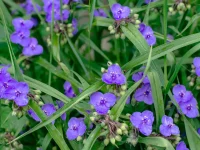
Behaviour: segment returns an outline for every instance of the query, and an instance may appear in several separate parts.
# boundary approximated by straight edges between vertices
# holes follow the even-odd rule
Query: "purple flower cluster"
[[[138,112],[134,112],[130,117],[130,122],[131,120],[132,125],[138,129],[139,129],[140,132],[146,136],[149,136],[152,132],[152,126],[154,121],[154,117],[152,112],[147,110],[145,111],[141,112],[143,113]]]
[[[142,101],[147,104],[149,105],[153,104],[153,100],[151,87],[150,82],[147,76],[146,76],[143,81],[143,83],[141,87],[136,90],[134,94],[134,98],[135,100],[140,102]],[[132,80],[136,82],[140,80],[140,78],[141,80],[144,74],[143,72],[138,72],[134,74],[133,73]]]
[[[29,100],[27,95],[29,92],[29,87],[27,83],[23,82],[19,82],[17,81],[13,78],[10,75],[7,71],[9,67],[8,66],[4,66],[4,67],[0,69],[0,98],[3,99],[14,100],[15,104],[19,106],[25,106],[27,105]]]
[[[94,106],[95,109],[98,114],[103,115],[107,114],[108,110],[109,112],[110,107],[112,107],[115,103],[117,99],[115,95],[111,93],[107,93],[103,94],[100,92],[97,92],[93,93],[90,97],[90,101],[89,103],[93,106]]]
[[[156,45],[156,38],[153,31],[151,27],[146,25],[143,23],[142,22],[139,26],[139,30],[142,35],[148,44],[148,45],[153,46],[155,43]]]
[[[96,9],[94,12],[94,16],[97,17],[102,17],[106,18],[107,16],[107,15],[103,9]]]
[[[193,60],[193,64],[195,67],[195,72],[197,76],[200,76],[200,57],[195,57]]]
[[[194,118],[198,116],[199,114],[199,112],[197,106],[197,102],[192,93],[191,92],[186,90],[185,86],[181,85],[177,84],[179,85],[174,86],[173,88],[173,92],[175,100],[176,100],[180,107],[183,113],[184,114],[188,117],[190,118]]]
[[[47,22],[51,22],[52,20],[52,8],[53,10],[54,16],[54,20],[57,21],[64,21],[68,20],[70,13],[70,11],[66,9],[62,10],[62,12],[60,12],[61,9],[59,8],[63,6],[61,4],[60,6],[60,1],[56,0],[52,1],[54,0],[43,0],[44,6],[43,8],[45,13],[46,13],[46,20]],[[68,4],[69,1],[63,1],[63,4]]]
[[[155,1],[157,0],[145,0],[145,4],[148,4]]]
[[[174,123],[173,125],[173,120],[172,118],[165,115],[162,117],[162,124],[160,126],[160,132],[163,136],[167,137],[173,135],[179,135],[180,133],[180,129],[179,131],[178,125],[177,127]]]
[[[102,81],[106,83],[107,84],[111,84],[122,85],[126,83],[126,78],[121,69],[119,65],[115,64],[109,66],[107,71],[102,75]]]
[[[32,0],[26,0],[24,3],[20,4],[21,7],[26,10],[26,13],[29,14],[36,12],[34,6],[32,2]],[[41,6],[37,4],[35,4],[37,11],[40,12],[41,10]]]
[[[73,140],[77,138],[78,136],[82,136],[85,132],[86,130],[86,126],[84,122],[83,118],[77,118],[73,117],[69,120],[68,124],[68,128],[66,134],[66,135],[68,139],[69,140]]]
[[[50,104],[45,104],[42,106],[42,110],[46,115],[47,116],[49,117],[50,116],[56,112],[56,109],[54,105],[49,103]],[[41,121],[41,120],[35,112],[31,109],[30,110],[29,108],[28,113],[34,120],[38,122]],[[51,122],[54,124],[55,121]]]
[[[74,91],[70,82],[66,81],[64,84],[65,95],[69,98],[77,97],[76,96],[76,95]]]
[[[40,44],[39,46],[37,39],[33,38],[30,38],[30,30],[34,25],[32,21],[30,20],[25,20],[22,18],[15,18],[12,22],[14,26],[15,30],[15,31],[10,37],[11,41],[16,44],[21,44],[19,45],[23,46],[23,55],[28,56],[30,56],[39,55],[43,53],[43,48]]]
[[[112,5],[111,11],[113,15],[113,17],[115,20],[119,20],[123,19],[128,18],[131,12],[130,8],[126,6],[124,6],[120,5],[122,4],[116,3]]]
[[[186,144],[182,141],[178,143],[176,147],[176,150],[189,150],[186,146]]]

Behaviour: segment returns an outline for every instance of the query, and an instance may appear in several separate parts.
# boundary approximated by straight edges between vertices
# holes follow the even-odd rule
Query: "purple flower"
[[[31,0],[27,0],[19,6],[21,6],[21,7],[25,9],[27,14],[30,14],[35,12],[35,10]],[[36,4],[35,5],[37,9],[37,11],[41,11],[41,9],[40,5]]]
[[[166,137],[169,136],[173,135],[177,135],[180,134],[180,129],[179,131],[178,125],[177,127],[174,123],[173,125],[173,120],[172,118],[165,115],[162,117],[162,124],[160,126],[160,133]]]
[[[10,77],[10,73],[7,71],[10,66],[9,65],[0,65],[0,67],[2,67],[2,68],[0,69],[0,80],[6,77]],[[3,67],[2,67],[3,66]]]
[[[22,30],[16,31],[12,34],[11,34],[10,38],[12,42],[16,44],[20,44],[22,46],[27,46],[30,40],[29,35],[30,37],[30,31],[26,29],[24,29]]]
[[[143,72],[138,72],[132,75],[132,80],[136,82],[140,80],[140,78],[141,80],[144,74]],[[150,83],[150,82],[147,76],[146,76],[143,81],[144,84],[149,83]]]
[[[40,122],[41,120],[35,112],[31,109],[30,110],[29,108],[28,113],[35,121]]]
[[[141,33],[142,35],[145,30],[146,26],[144,23],[140,23],[139,26],[139,30]]]
[[[33,22],[33,27],[36,27],[38,24],[38,20],[37,19],[32,17],[30,20]]]
[[[125,6],[120,5],[122,4],[116,3],[114,4],[113,4],[111,9],[113,16],[115,20],[119,20],[127,18],[130,14],[130,12],[131,12],[129,7]]]
[[[113,84],[122,85],[126,83],[126,78],[122,72],[122,71],[119,65],[115,64],[114,64],[110,66],[109,65],[107,72],[102,75],[102,81],[106,83],[107,84]]]
[[[130,104],[131,102],[131,97],[129,96],[126,101],[126,104]]]
[[[148,26],[146,26],[146,27],[142,34],[146,41],[147,41],[148,45],[153,46],[156,42],[156,37],[154,35],[152,28]]]
[[[90,97],[90,101],[89,103],[94,106],[95,109],[97,113],[102,114],[100,115],[104,115],[107,114],[107,113],[110,108],[111,107],[115,104],[116,100],[117,99],[115,95],[111,93],[107,93],[103,94],[100,92],[97,92],[93,93]]]
[[[200,76],[200,57],[195,57],[193,60],[193,64],[195,67],[195,72],[197,76]]]
[[[131,115],[130,120],[133,126],[137,128],[137,130],[138,128],[140,132],[146,136],[150,135],[152,131],[152,125],[154,121],[154,117],[152,112],[147,110],[145,112],[144,110],[141,114],[140,112],[135,112]]]
[[[65,94],[68,98],[72,98],[77,96],[76,95],[74,91],[70,82],[66,81],[64,84]]]
[[[25,20],[22,18],[17,18],[13,19],[12,23],[16,31],[23,30],[21,29],[30,30],[33,26],[33,22],[30,20]]]
[[[103,9],[96,9],[94,12],[94,16],[97,17],[102,17],[106,18],[107,16],[107,15]]]
[[[23,82],[13,82],[13,85],[8,88],[7,89],[5,92],[5,97],[6,95],[7,99],[14,100],[17,105],[20,106],[26,106],[28,103],[28,99],[27,95],[29,92],[29,87],[27,83]]]
[[[64,102],[60,101],[56,101],[56,102],[58,106],[58,108],[62,108],[64,106]],[[66,120],[66,112],[62,114],[61,117],[62,120]]]
[[[63,10],[62,13],[62,18],[60,20],[66,21],[69,17],[70,11],[68,10]]]
[[[186,146],[184,142],[182,141],[178,143],[176,147],[176,150],[189,150]]]
[[[50,116],[56,112],[56,109],[54,105],[49,103],[50,104],[46,104],[42,106],[42,109],[45,114],[49,117]]]
[[[168,40],[167,41],[168,43],[174,40],[174,37],[172,35],[168,34],[167,37]]]
[[[68,4],[70,0],[63,0],[63,2],[62,0],[63,4]]]
[[[153,100],[151,88],[150,84],[145,84],[143,85],[135,91],[134,96],[135,100],[140,102],[143,101],[145,101],[143,102],[149,105],[153,104]]]
[[[86,129],[86,124],[85,126],[83,119],[81,118],[77,118],[73,117],[69,120],[68,124],[68,128],[66,133],[68,140],[73,140],[77,138],[79,136],[81,136],[85,133]]]
[[[198,127],[197,132],[200,136],[200,128],[199,129]]]
[[[190,101],[193,96],[191,92],[190,91],[186,91],[186,90],[185,86],[181,85],[177,84],[179,85],[175,85],[173,88],[173,91],[174,97],[177,102],[177,103],[181,104],[179,103]]]
[[[148,4],[155,1],[157,0],[145,0],[145,4]]]
[[[194,118],[199,116],[199,112],[197,106],[197,102],[195,98],[193,97],[191,100],[183,103],[180,103],[180,107],[183,113],[184,114],[188,117],[190,118]]]
[[[73,30],[72,34],[75,35],[78,31],[78,27],[77,29],[78,25],[77,19],[73,18],[72,21],[72,26]]]
[[[22,51],[23,55],[28,56],[32,56],[39,55],[43,53],[43,47],[40,45],[38,45],[38,42],[36,38],[30,38],[30,40],[27,46],[23,48],[23,53]]]

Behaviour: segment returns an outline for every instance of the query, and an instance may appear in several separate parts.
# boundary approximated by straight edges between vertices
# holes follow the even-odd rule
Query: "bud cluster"
[[[191,7],[191,6],[188,1],[189,0],[185,0],[179,1],[181,0],[176,0],[174,5],[171,7],[169,7],[169,14],[171,15],[175,15],[177,11],[179,14],[183,14],[185,11],[190,9]]]

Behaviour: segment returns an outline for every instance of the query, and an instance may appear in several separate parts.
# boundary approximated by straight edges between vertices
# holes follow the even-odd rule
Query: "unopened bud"
[[[40,100],[40,96],[39,95],[35,95],[34,98],[36,100]]]
[[[113,138],[110,138],[110,142],[114,145],[115,145],[115,138],[111,137]]]
[[[72,33],[68,33],[68,35],[71,39],[73,36],[73,34]]]
[[[38,95],[42,94],[41,93],[41,91],[39,90],[34,90],[34,92]]]
[[[104,141],[104,144],[107,146],[109,143],[109,139],[107,137]]]
[[[126,130],[124,130],[123,133],[124,135],[128,135],[128,131]]]
[[[105,122],[101,122],[101,126],[104,127],[105,126]]]
[[[41,101],[39,101],[38,104],[39,106],[43,106],[45,104]]]
[[[90,117],[90,119],[93,123],[95,121],[95,117]]]
[[[136,139],[132,139],[131,143],[134,147],[138,142],[138,140]]]
[[[123,123],[120,128],[122,128],[120,129],[124,131],[127,130],[125,125]]]
[[[93,112],[93,116],[97,116],[99,114],[97,112]]]
[[[13,111],[12,114],[12,116],[16,116],[17,112],[15,111]]]
[[[187,79],[189,82],[191,80],[191,76],[188,76]]]
[[[125,39],[125,34],[121,33],[121,39]]]
[[[81,141],[82,139],[81,135],[80,137],[79,135],[77,138],[77,141]]]
[[[111,31],[110,29],[110,34],[114,34],[116,32],[113,28]]]
[[[199,85],[195,88],[198,90],[200,90],[200,86]]]
[[[176,136],[176,140],[178,143],[181,139],[179,135],[177,138]]]
[[[106,69],[102,67],[101,68],[101,72],[104,73],[106,72]]]
[[[7,106],[8,105],[10,101],[9,100],[5,100],[4,102]]]
[[[50,31],[50,27],[46,27],[46,31],[49,32]]]
[[[114,29],[112,25],[111,24],[108,28],[109,31],[110,29],[110,31]]]
[[[181,3],[178,4],[177,9],[178,10],[183,10],[181,11],[185,10],[185,4],[181,2]]]
[[[117,134],[122,135],[122,130],[119,128],[117,128]]]
[[[178,123],[179,119],[178,118],[174,118],[174,123]]]
[[[116,33],[115,36],[116,39],[119,39],[120,38],[120,34]]]
[[[116,137],[115,135],[115,140],[117,141],[121,141],[122,137],[121,139],[121,136],[117,135]]]
[[[179,118],[179,114],[177,112],[175,115],[175,118]]]
[[[127,89],[127,85],[125,84],[121,86],[121,89],[125,91]]]
[[[153,150],[153,149],[150,145],[149,147],[148,145],[147,150]]]
[[[72,27],[72,24],[70,23],[68,24],[67,25],[68,28]]]
[[[135,24],[137,24],[137,25],[141,23],[141,21],[139,20],[137,20],[136,19]]]
[[[189,4],[186,5],[187,9],[191,9],[191,5]]]
[[[125,91],[121,91],[120,94],[121,96],[125,95]]]
[[[140,14],[135,14],[133,15],[135,19],[138,19],[139,15]]]
[[[107,63],[108,66],[111,66],[112,64],[111,60],[110,62],[109,60]]]
[[[21,111],[20,111],[18,112],[17,113],[17,117],[19,118],[23,116],[21,115],[23,115]]]
[[[169,7],[169,12],[173,12],[174,11],[173,7]]]
[[[86,141],[88,140],[84,139],[83,142],[83,144],[86,144]]]
[[[189,86],[194,86],[194,82],[190,81],[192,82],[189,82]]]

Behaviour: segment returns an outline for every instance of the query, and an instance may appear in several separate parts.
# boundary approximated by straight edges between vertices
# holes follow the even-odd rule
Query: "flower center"
[[[144,95],[147,96],[149,95],[150,91],[148,91],[148,90],[144,92]]]
[[[151,35],[149,33],[146,37],[147,39],[151,37]]]
[[[168,124],[168,126],[170,129],[173,125],[174,124]]]
[[[123,10],[121,9],[119,9],[117,13],[117,14],[121,14]]]
[[[21,95],[21,92],[20,91],[16,91],[15,94],[17,97]]]
[[[78,128],[75,124],[72,128],[73,130],[77,130]]]
[[[4,88],[8,88],[8,85],[5,81],[3,84]]]
[[[192,109],[192,105],[188,105],[187,108],[187,110],[191,110]]]
[[[105,99],[101,99],[100,104],[101,105],[105,105],[106,104],[106,100]]]
[[[145,124],[148,122],[148,117],[146,116],[145,115],[142,121],[144,125]]]
[[[24,34],[22,33],[20,33],[19,36],[22,40],[24,38]]]
[[[36,46],[32,44],[31,43],[30,47],[32,50],[36,50],[35,49]]]
[[[116,74],[113,72],[111,72],[111,76],[112,80],[115,80],[116,78]]]
[[[185,93],[181,91],[179,94],[180,97],[183,98],[185,94],[183,94]]]

